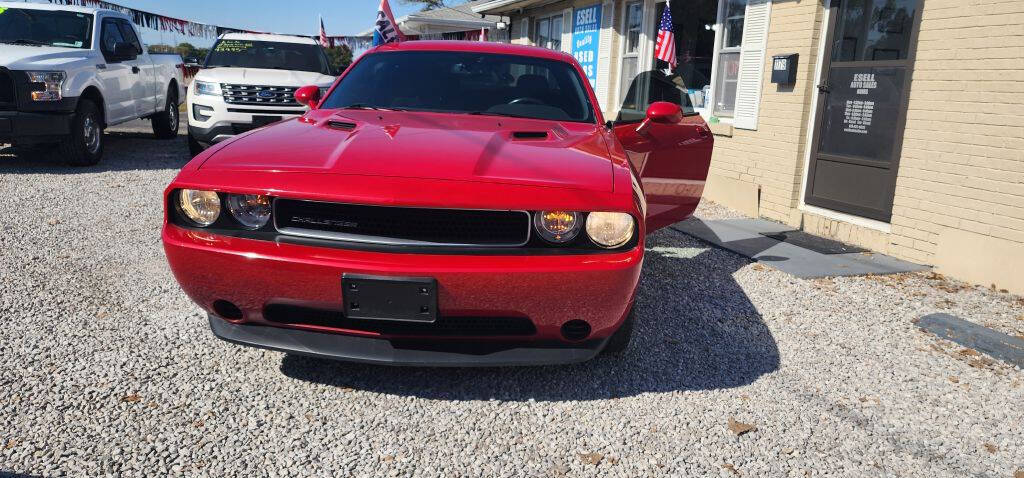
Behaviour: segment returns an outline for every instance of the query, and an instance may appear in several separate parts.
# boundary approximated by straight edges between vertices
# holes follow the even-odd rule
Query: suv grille
[[[221,84],[224,101],[229,104],[238,105],[294,106],[302,106],[294,99],[294,94],[298,87]]]
[[[6,69],[0,68],[0,110],[14,109],[16,100],[15,85],[13,77]]]
[[[265,307],[263,313],[266,320],[276,323],[294,325],[308,325],[371,332],[389,335],[424,336],[499,337],[504,336],[528,336],[536,333],[536,328],[530,319],[523,317],[440,317],[432,323],[361,320],[346,318],[342,312],[336,311],[281,304],[270,304]]]
[[[401,246],[471,246],[512,247],[526,245],[530,234],[530,215],[524,211],[440,209],[374,206],[277,199],[274,214],[276,227],[280,233],[309,237]]]

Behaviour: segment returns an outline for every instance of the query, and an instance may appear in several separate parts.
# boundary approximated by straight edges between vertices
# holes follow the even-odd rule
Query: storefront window
[[[677,65],[671,72],[670,77],[679,77],[671,81],[685,89],[692,105],[698,108],[705,107],[705,95],[710,89],[715,42],[715,33],[714,26],[717,22],[719,0],[689,0],[671,2],[677,60]],[[663,70],[668,68],[668,63],[655,59],[654,69]],[[659,3],[656,10],[656,18],[660,18],[667,4]]]
[[[549,17],[543,18],[536,20],[536,26],[535,45],[554,50],[561,50],[562,24],[562,15],[556,15]]]
[[[714,112],[716,116],[733,117],[735,106],[740,54],[740,48],[742,43],[746,0],[726,0],[722,25],[722,44],[719,51],[717,79],[715,87],[715,103]]]
[[[625,40],[623,52],[622,68],[620,86],[621,90],[620,97],[624,99],[622,107],[634,110],[641,108],[637,96],[638,91],[634,91],[631,98],[629,94],[629,89],[633,79],[637,77],[643,17],[643,3],[638,1],[626,4],[624,20]]]
[[[831,58],[833,62],[846,61],[873,61],[906,59],[909,50],[910,36],[916,11],[917,0],[850,0],[842,9],[835,32]]]

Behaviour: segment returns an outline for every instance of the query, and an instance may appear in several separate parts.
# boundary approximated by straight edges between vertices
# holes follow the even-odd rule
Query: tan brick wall
[[[808,119],[811,112],[811,97],[814,86],[814,64],[817,58],[823,10],[819,2],[812,0],[774,1],[771,10],[762,93],[757,131],[731,129],[731,136],[717,136],[711,167],[711,175],[757,185],[760,189],[760,215],[787,223],[800,222],[795,213],[800,193]],[[781,87],[770,82],[770,62],[773,54],[799,53],[799,62],[796,85]]]
[[[948,229],[956,229],[1024,245],[1024,2],[1017,0],[926,0],[923,10],[903,148],[894,203],[890,251],[898,256],[926,263],[935,263],[940,238]]]

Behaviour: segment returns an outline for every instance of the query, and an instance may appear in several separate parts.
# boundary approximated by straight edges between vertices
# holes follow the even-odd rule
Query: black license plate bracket
[[[342,281],[344,308],[346,318],[355,319],[432,323],[437,319],[437,279],[426,277],[398,277],[355,274],[343,274]]]

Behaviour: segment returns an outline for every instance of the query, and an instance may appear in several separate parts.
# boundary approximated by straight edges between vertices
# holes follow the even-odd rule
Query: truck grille
[[[224,101],[229,104],[238,105],[294,106],[302,106],[295,100],[294,95],[297,87],[221,84]]]
[[[12,75],[6,69],[0,68],[0,110],[7,110],[14,109],[16,100],[15,85]]]
[[[401,246],[455,246],[512,247],[525,245],[530,239],[530,214],[524,211],[437,209],[358,205],[282,199],[276,199],[274,215],[276,228],[282,234],[365,243]]]

